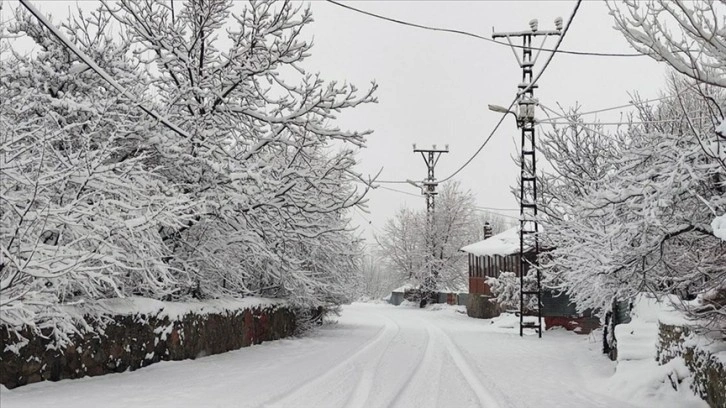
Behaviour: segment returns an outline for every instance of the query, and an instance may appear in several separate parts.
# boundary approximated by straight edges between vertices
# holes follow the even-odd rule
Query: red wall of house
[[[469,293],[474,294],[480,294],[491,295],[491,290],[489,285],[485,281],[486,277],[469,276]]]

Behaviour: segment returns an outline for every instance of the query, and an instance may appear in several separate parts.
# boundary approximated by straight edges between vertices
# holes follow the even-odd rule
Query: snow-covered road
[[[487,407],[517,408],[532,407],[629,407],[628,403],[593,391],[613,370],[612,364],[598,353],[597,338],[549,330],[541,340],[532,335],[521,339],[503,320],[494,325],[488,320],[471,319],[449,308],[437,311],[385,305],[355,304],[345,308],[337,324],[329,325],[304,338],[281,340],[195,360],[159,363],[138,371],[77,380],[35,384],[11,390],[2,389],[2,408],[25,407],[316,407]]]

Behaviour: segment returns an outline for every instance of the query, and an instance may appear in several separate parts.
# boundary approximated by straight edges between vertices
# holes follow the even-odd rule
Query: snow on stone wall
[[[664,322],[675,325],[681,325],[686,323],[685,317],[674,308],[673,303],[677,299],[665,296],[658,299],[648,294],[640,294],[634,299],[630,322],[615,326],[615,335],[617,346],[617,364],[615,374],[605,382],[604,392],[616,392],[637,404],[648,406],[704,407],[706,404],[694,389],[698,380],[695,370],[684,357],[675,352],[668,358],[662,358],[664,346],[664,334],[662,330]]]
[[[161,302],[156,300],[136,298],[108,301],[104,306],[106,314],[87,318],[93,330],[80,332],[71,336],[72,344],[58,349],[51,340],[26,329],[20,332],[21,337],[7,327],[0,325],[0,366],[0,383],[9,388],[46,380],[50,381],[134,370],[163,360],[180,360],[216,354],[292,335],[296,327],[295,314],[280,301],[262,299],[220,300],[192,303]]]
[[[659,324],[659,339],[657,349],[657,359],[660,364],[667,364],[676,359],[682,359],[688,369],[692,373],[691,389],[712,407],[726,407],[726,343],[717,340],[707,339],[703,336],[694,333],[689,327],[684,325],[667,324],[662,321]]]

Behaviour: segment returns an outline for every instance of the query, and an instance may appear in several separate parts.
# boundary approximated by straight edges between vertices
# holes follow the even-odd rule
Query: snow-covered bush
[[[520,278],[513,272],[501,272],[498,278],[490,277],[486,278],[486,282],[490,287],[492,293],[495,297],[495,300],[502,310],[520,310]],[[524,286],[525,292],[536,290],[536,273],[531,273],[524,276]],[[525,297],[524,310],[537,310],[537,300],[536,296],[529,295]]]

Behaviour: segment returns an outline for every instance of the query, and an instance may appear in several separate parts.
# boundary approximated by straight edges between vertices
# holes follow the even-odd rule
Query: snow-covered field
[[[40,383],[9,390],[2,388],[2,408],[25,407],[291,407],[482,407],[492,408],[549,407],[652,407],[654,401],[641,388],[636,400],[627,400],[633,396],[609,387],[615,366],[600,353],[599,337],[578,335],[560,330],[548,331],[541,340],[534,336],[519,337],[512,318],[502,318],[495,321],[472,319],[449,306],[437,310],[374,304],[355,304],[345,308],[337,323],[329,325],[304,338],[282,340],[191,361],[163,362],[138,371],[77,380]],[[660,407],[704,406],[699,400],[681,398],[681,393],[664,399],[661,391],[656,405]]]

